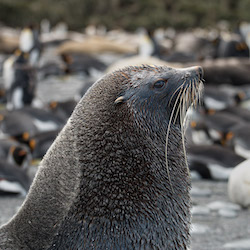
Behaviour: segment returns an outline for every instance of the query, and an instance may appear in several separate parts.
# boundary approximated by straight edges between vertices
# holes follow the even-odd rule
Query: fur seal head
[[[87,92],[76,107],[68,122],[45,156],[25,202],[16,216],[0,230],[3,240],[0,245],[3,249],[14,245],[14,249],[28,248],[51,249],[186,249],[189,243],[190,209],[190,180],[185,160],[185,151],[183,135],[184,131],[183,127],[185,112],[190,105],[197,102],[202,83],[202,69],[198,67],[183,69],[175,69],[164,66],[160,67],[146,65],[138,67],[128,67],[106,75],[94,84]],[[17,239],[19,243],[12,243]]]
[[[76,132],[75,144],[82,173],[78,195],[54,242],[57,247],[66,246],[70,248],[83,247],[90,250],[93,243],[97,249],[118,249],[122,246],[126,249],[148,248],[153,249],[185,249],[189,241],[190,207],[189,189],[190,185],[188,171],[185,162],[182,136],[184,131],[182,127],[184,114],[189,106],[198,100],[198,95],[201,85],[202,69],[198,67],[186,69],[175,69],[167,67],[158,67],[144,66],[126,68],[107,75],[95,84],[86,94],[78,105],[72,117],[72,124]],[[71,238],[66,239],[67,233],[71,234]],[[73,234],[71,230],[75,230],[78,232]],[[73,225],[77,224],[78,229]]]

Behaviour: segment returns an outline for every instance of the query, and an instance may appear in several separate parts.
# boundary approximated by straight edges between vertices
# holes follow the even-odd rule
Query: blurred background
[[[42,158],[66,122],[78,101],[95,81],[107,73],[124,66],[145,64],[166,65],[177,68],[201,65],[204,71],[204,97],[198,110],[189,110],[188,114],[186,135],[187,139],[187,152],[192,183],[192,236],[191,249],[250,249],[250,160],[250,62],[249,58],[250,38],[250,0],[213,0],[207,1],[191,0],[108,0],[59,0],[55,1],[43,0],[0,0],[0,225],[8,221],[22,204]]]
[[[203,1],[195,0],[191,1],[185,0],[161,0],[157,1],[149,0],[144,1],[122,0],[108,0],[104,1],[98,0],[83,0],[85,1],[75,0],[70,1],[62,0],[53,1],[45,0],[9,0],[1,0],[0,5],[0,10],[1,22],[9,26],[16,27],[22,27],[30,23],[39,23],[45,18],[50,20],[52,27],[59,22],[66,22],[70,30],[75,30],[82,31],[88,24],[99,25],[104,25],[109,29],[122,28],[131,31],[133,31],[142,26],[148,29],[154,29],[162,27],[173,27],[177,29],[181,29],[201,27],[205,28],[212,27],[214,28],[219,21],[223,20],[227,20],[232,30],[236,29],[240,21],[250,21],[249,12],[250,4],[248,0],[219,0]]]

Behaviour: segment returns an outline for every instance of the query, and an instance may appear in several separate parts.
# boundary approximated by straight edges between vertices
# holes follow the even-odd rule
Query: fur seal
[[[164,66],[160,67],[144,65],[137,67],[128,67],[106,75],[94,84],[79,102],[69,120],[44,157],[25,202],[12,220],[0,229],[0,249],[186,249],[189,244],[190,212],[190,179],[184,156],[183,139],[183,120],[187,108],[191,105],[197,103],[202,84],[202,68],[175,69]]]

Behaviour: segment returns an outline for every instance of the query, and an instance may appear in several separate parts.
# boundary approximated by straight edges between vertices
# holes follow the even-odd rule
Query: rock
[[[250,159],[249,159],[245,161],[236,166],[232,172],[229,178],[228,187],[228,194],[231,201],[236,203],[242,206],[243,207],[249,207],[250,205]]]
[[[210,203],[206,206],[213,211],[217,211],[221,209],[231,209],[229,210],[237,211],[241,210],[241,207],[238,205],[233,203],[227,202],[217,201],[215,201]]]
[[[194,216],[199,215],[206,216],[210,214],[210,209],[208,207],[202,206],[193,206],[191,210],[192,215]]]
[[[212,191],[209,189],[201,189],[193,186],[190,192],[191,196],[196,197],[210,197],[212,195]]]
[[[203,234],[209,231],[210,229],[208,226],[200,224],[195,224],[197,223],[191,225],[191,234]]]
[[[238,213],[236,211],[229,208],[221,208],[220,210],[219,208],[218,214],[223,217],[230,218],[234,218],[238,216]]]
[[[243,249],[247,249],[249,250],[250,248],[250,240],[249,238],[247,239],[243,239],[236,241],[230,242],[224,245],[223,247],[226,248],[231,248],[239,250]]]

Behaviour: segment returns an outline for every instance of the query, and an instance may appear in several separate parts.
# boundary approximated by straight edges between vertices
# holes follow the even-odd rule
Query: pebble
[[[208,216],[210,213],[210,209],[208,207],[202,206],[193,206],[191,210],[192,215],[195,216],[200,215],[204,216]]]
[[[234,218],[238,216],[238,213],[236,211],[229,208],[221,208],[220,210],[219,208],[218,214],[223,217],[230,218]]]
[[[191,234],[202,234],[207,233],[210,229],[208,226],[200,224],[195,223],[191,225]]]
[[[231,242],[228,243],[223,246],[225,248],[231,248],[239,250],[247,249],[249,250],[250,248],[250,240],[248,237],[247,239],[243,239]]]
[[[231,203],[229,202],[215,201],[210,203],[206,206],[213,211],[217,211],[221,209],[229,209],[235,211],[240,211],[241,209],[241,207],[237,204]]]
[[[191,196],[196,197],[210,197],[212,195],[212,191],[209,189],[201,189],[193,186],[190,192]]]

